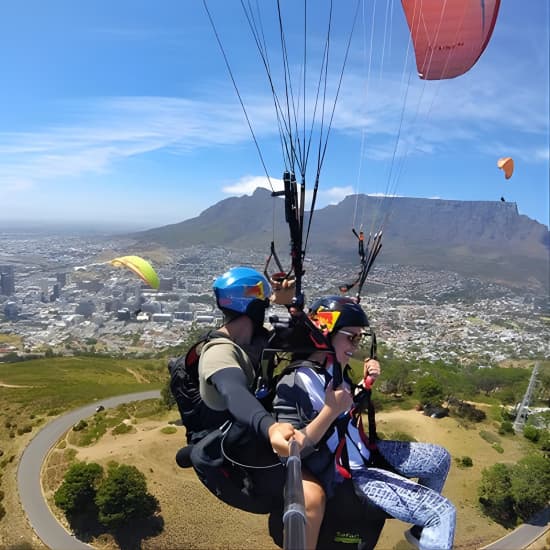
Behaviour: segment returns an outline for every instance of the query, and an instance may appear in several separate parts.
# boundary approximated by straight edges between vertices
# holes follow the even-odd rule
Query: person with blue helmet
[[[224,315],[223,326],[217,330],[218,336],[206,342],[201,350],[198,368],[200,396],[207,406],[216,411],[227,411],[231,427],[222,441],[222,454],[233,464],[246,469],[249,482],[238,493],[232,493],[232,487],[211,468],[194,467],[202,482],[217,496],[227,503],[252,512],[267,513],[282,502],[285,479],[285,470],[277,455],[288,456],[289,441],[293,437],[304,438],[290,423],[276,421],[255,396],[253,391],[262,351],[266,346],[270,333],[264,326],[264,317],[272,296],[272,288],[267,278],[253,268],[238,266],[230,269],[214,281],[213,288],[217,305]],[[324,509],[324,491],[315,478],[308,479],[307,474],[304,479],[304,491],[307,519],[306,540],[309,532],[317,534]],[[207,437],[194,450],[195,455],[200,452],[210,457],[213,452]],[[315,542],[307,542],[307,548],[315,548]]]

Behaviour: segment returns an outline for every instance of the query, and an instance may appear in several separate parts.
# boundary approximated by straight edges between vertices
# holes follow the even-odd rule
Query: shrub
[[[463,467],[472,467],[473,465],[473,461],[471,457],[467,456],[463,456],[460,460]]]
[[[491,432],[485,430],[481,430],[479,433],[482,439],[483,439],[489,443],[494,444],[500,444],[501,442],[500,438],[495,434]]]
[[[523,430],[523,436],[527,439],[535,443],[538,442],[540,436],[540,432],[535,426],[529,425],[525,425],[524,429]]]
[[[391,433],[389,439],[392,440],[396,441],[415,442],[417,441],[414,437],[404,432],[398,431]]]
[[[501,423],[498,433],[501,435],[511,434],[515,434],[512,422],[506,420]]]
[[[132,431],[133,427],[129,424],[123,422],[115,426],[112,430],[112,434],[114,435],[118,435],[128,433]]]
[[[26,425],[17,429],[17,433],[18,435],[22,435],[25,433],[30,433],[32,430],[32,426],[30,425]]]
[[[76,431],[80,431],[86,428],[87,428],[88,424],[85,420],[80,420],[78,423],[73,426],[73,430]]]
[[[547,431],[543,431],[540,437],[538,442],[541,449],[545,452],[549,452],[550,450],[550,431],[546,430]]]
[[[480,422],[485,420],[486,416],[485,412],[468,403],[462,401],[458,401],[449,404],[452,415],[457,417],[466,419],[475,422]]]
[[[177,428],[173,426],[165,426],[159,431],[164,434],[173,434],[177,432]]]
[[[497,452],[501,454],[504,453],[504,450],[502,446],[496,443],[492,445],[492,448],[497,451]]]

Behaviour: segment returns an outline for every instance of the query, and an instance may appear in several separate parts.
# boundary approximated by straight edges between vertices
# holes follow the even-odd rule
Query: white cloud
[[[354,194],[354,189],[350,186],[343,187],[333,187],[322,191],[322,197],[331,204],[336,204],[340,202],[347,196]]]
[[[536,149],[531,157],[537,161],[549,162],[550,158],[550,147],[545,147],[547,148],[541,147],[543,148]]]
[[[366,195],[373,197],[399,197],[404,195],[395,194],[391,194],[385,193],[378,192],[374,193],[369,193]]]
[[[466,142],[481,151],[497,150],[493,135],[515,136],[517,150],[514,154],[530,162],[548,160],[548,149],[528,150],[522,136],[529,135],[546,139],[548,132],[547,94],[537,87],[511,86],[504,95],[498,85],[497,72],[488,70],[473,77],[466,75],[455,81],[432,84],[415,80],[407,84],[398,73],[371,79],[366,105],[364,80],[350,68],[345,78],[332,125],[332,133],[358,134],[364,132],[365,141],[364,156],[381,161],[399,157],[432,154],[443,148],[451,150]],[[106,173],[120,160],[162,150],[176,154],[184,154],[203,148],[250,143],[251,135],[238,102],[227,99],[232,97],[225,86],[221,98],[203,95],[201,100],[166,97],[125,97],[89,100],[78,105],[69,105],[71,111],[81,113],[80,119],[44,128],[39,132],[0,133],[0,185],[6,190],[9,181],[21,180],[29,184],[61,178],[76,178],[88,174]],[[246,99],[247,113],[261,146],[278,132],[273,110],[273,100],[270,95],[250,94]],[[265,178],[245,179],[223,188],[226,193],[248,193],[259,186],[271,189]],[[329,83],[327,97],[334,98],[334,82]],[[314,97],[312,93],[305,112],[312,113]],[[329,98],[325,114],[327,122],[332,105]],[[315,127],[312,143],[315,143],[320,127]],[[273,187],[279,189],[280,180],[271,179]],[[334,190],[334,198],[342,195],[342,191]],[[504,150],[511,151],[511,144],[505,144]]]
[[[245,176],[236,182],[230,185],[225,186],[222,188],[222,192],[233,195],[248,195],[253,193],[256,188],[264,188],[273,191],[279,191],[285,188],[282,179],[270,178],[269,179],[265,176]]]

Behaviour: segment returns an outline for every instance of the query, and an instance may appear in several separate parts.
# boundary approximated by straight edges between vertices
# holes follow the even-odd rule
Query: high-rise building
[[[170,278],[161,277],[159,283],[159,290],[163,291],[168,290],[168,291],[173,290],[175,281],[174,277]]]
[[[56,279],[61,289],[62,288],[67,284],[67,273],[63,272],[65,273],[57,273],[56,275]]]
[[[15,302],[9,302],[5,303],[4,310],[4,314],[7,320],[17,320],[19,312],[19,308]]]
[[[11,295],[15,293],[15,271],[13,265],[0,265],[0,294],[7,295]]]

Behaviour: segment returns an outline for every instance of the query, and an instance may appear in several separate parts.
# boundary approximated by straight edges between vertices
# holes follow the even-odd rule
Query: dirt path
[[[126,366],[126,371],[132,375],[136,380],[139,384],[140,383],[146,384],[150,382],[143,376],[139,373],[127,367]]]
[[[11,388],[32,388],[33,386],[26,385],[22,385],[6,384],[0,381],[0,387]]]

